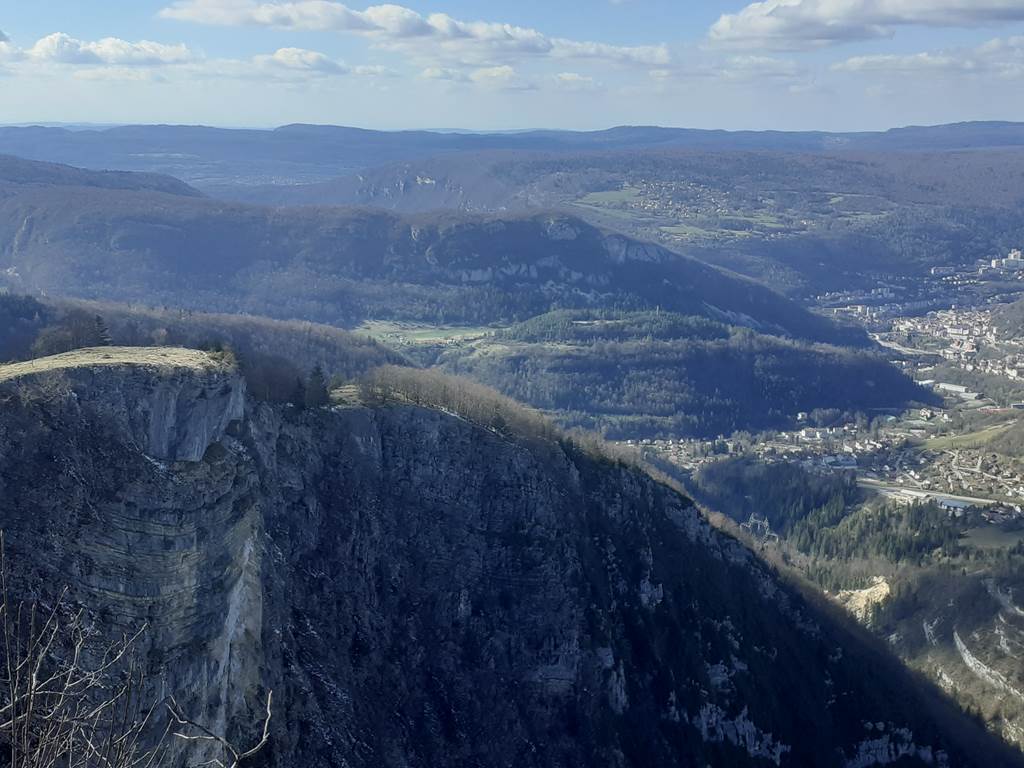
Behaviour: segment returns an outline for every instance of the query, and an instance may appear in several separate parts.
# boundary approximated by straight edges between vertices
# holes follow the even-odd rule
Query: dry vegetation
[[[396,366],[384,366],[373,371],[361,381],[360,395],[366,404],[372,405],[398,401],[445,411],[500,434],[552,441],[562,436],[558,428],[541,413],[520,404],[487,387],[459,378],[446,375],[433,370],[419,370]]]
[[[137,651],[137,642],[148,629],[144,626],[131,635],[107,639],[103,627],[97,625],[85,609],[74,604],[65,588],[49,606],[39,601],[15,600],[0,532],[0,764],[13,768],[161,768],[179,760],[179,755],[202,754],[202,765],[234,768],[263,749],[269,741],[272,693],[268,693],[261,735],[249,749],[239,748],[186,715],[174,698],[146,699],[147,677]]]
[[[679,488],[675,482],[655,469],[642,464],[636,452],[607,442],[597,434],[580,430],[564,431],[541,412],[524,405],[490,388],[465,379],[444,374],[432,369],[425,370],[396,366],[385,366],[375,370],[361,380],[359,387],[361,401],[370,406],[399,402],[440,410],[456,416],[504,437],[561,444],[583,452],[591,458],[642,469],[659,481]]]
[[[148,366],[161,369],[187,368],[200,370],[223,369],[228,363],[225,359],[199,350],[168,347],[99,347],[83,349],[28,361],[0,366],[0,382],[23,377],[50,373],[85,367],[112,367],[124,365]]]

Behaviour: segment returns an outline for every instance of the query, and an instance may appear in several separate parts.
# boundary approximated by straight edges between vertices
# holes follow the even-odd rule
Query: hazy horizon
[[[614,125],[672,125],[706,129],[855,131],[992,119],[1024,120],[1024,106],[1016,96],[1024,73],[1024,4],[1016,0],[932,0],[866,0],[852,4],[819,0],[728,0],[680,5],[669,0],[599,0],[593,3],[487,2],[410,0],[402,5],[347,5],[335,0],[132,0],[112,0],[101,7],[69,0],[51,0],[43,4],[19,4],[0,12],[0,76],[5,102],[0,121],[141,124],[176,122],[224,126],[268,126],[299,122],[400,130],[425,126],[471,126],[470,131],[521,130],[540,125],[556,129],[591,130]]]
[[[959,125],[1024,125],[1024,120],[993,120],[966,120],[947,123],[913,124],[896,124],[874,129],[827,129],[811,128],[777,129],[761,127],[745,128],[702,128],[686,125],[640,124],[618,124],[579,129],[546,127],[542,125],[520,128],[435,127],[427,126],[404,128],[380,128],[354,124],[330,123],[311,123],[295,121],[261,125],[222,124],[210,123],[128,121],[111,123],[39,121],[0,122],[0,128],[53,128],[73,131],[106,130],[127,127],[206,128],[218,130],[259,131],[270,132],[291,126],[306,125],[322,128],[340,128],[385,133],[421,132],[444,134],[477,134],[488,135],[521,134],[540,132],[569,133],[597,133],[621,129],[655,129],[736,133],[767,133],[771,132],[788,133],[828,133],[832,134],[881,133],[916,128],[940,128]]]

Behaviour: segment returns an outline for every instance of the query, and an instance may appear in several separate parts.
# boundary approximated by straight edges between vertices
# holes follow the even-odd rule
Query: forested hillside
[[[758,284],[715,269],[652,244],[611,233],[564,214],[546,214],[505,218],[442,214],[405,218],[387,212],[328,208],[267,209],[141,189],[98,189],[74,181],[58,186],[10,184],[0,202],[0,269],[11,288],[85,298],[173,305],[195,310],[250,313],[352,326],[369,317],[470,324],[520,320],[560,307],[666,310],[708,317],[807,340],[865,344],[863,333],[839,327]]]
[[[772,151],[724,151],[647,148],[642,151],[567,153],[486,153],[442,155],[352,173],[331,181],[294,185],[227,185],[210,187],[211,194],[235,200],[279,204],[328,204],[365,205],[410,213],[445,208],[482,212],[562,207],[591,221],[761,279],[776,287],[807,296],[926,275],[933,266],[969,265],[1019,246],[1024,238],[1024,220],[1020,213],[1024,152],[1019,149],[885,153],[849,150],[825,154]]]
[[[597,430],[612,439],[689,436],[712,437],[737,431],[794,427],[801,411],[828,422],[844,414],[903,407],[912,401],[930,402],[935,396],[919,387],[880,356],[841,348],[788,341],[696,317],[668,313],[558,312],[539,316],[472,344],[443,350],[433,362],[448,371],[491,385],[519,400],[552,413],[565,424]]]
[[[119,171],[93,171],[70,166],[34,161],[8,155],[0,155],[0,198],[28,188],[83,187],[96,189],[161,192],[189,197],[201,197],[201,193],[175,178],[153,173],[139,173]]]

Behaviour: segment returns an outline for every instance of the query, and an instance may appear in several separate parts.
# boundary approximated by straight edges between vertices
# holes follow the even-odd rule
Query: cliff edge
[[[208,447],[223,436],[229,424],[243,417],[245,393],[244,382],[231,361],[224,357],[195,350],[168,348],[99,347],[79,350],[26,362],[0,366],[0,390],[17,391],[25,398],[46,400],[69,394],[84,405],[94,407],[118,426],[142,452],[155,459],[174,461],[199,461]]]
[[[689,500],[632,467],[586,454],[570,442],[502,435],[450,414],[407,405],[351,406],[302,411],[252,402],[229,362],[194,351],[105,349],[0,369],[0,513],[21,588],[39,595],[68,584],[108,633],[148,624],[144,650],[155,695],[172,690],[192,715],[243,741],[258,721],[267,690],[274,690],[273,739],[261,758],[269,766],[475,766],[731,766],[1010,765],[1016,759],[901,669],[808,605],[741,545],[711,528]]]

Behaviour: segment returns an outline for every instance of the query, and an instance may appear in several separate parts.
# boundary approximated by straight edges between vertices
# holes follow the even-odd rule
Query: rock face
[[[25,392],[38,391],[45,398],[58,398],[69,393],[83,406],[105,416],[130,442],[152,458],[174,461],[199,461],[208,447],[223,436],[229,424],[243,416],[245,393],[244,382],[230,364],[199,351],[168,348],[149,349],[105,347],[81,350],[0,368],[0,385],[5,381]]]
[[[163,368],[130,357],[104,366],[93,351],[70,367],[51,360],[47,372],[63,372],[70,387],[44,389],[36,398],[24,379],[39,373],[0,374],[0,512],[22,588],[42,591],[67,583],[111,633],[148,621],[146,655],[155,676],[198,718],[243,740],[256,727],[266,690],[274,689],[273,739],[262,759],[272,766],[575,766],[970,764],[968,752],[997,765],[1009,758],[935,699],[913,687],[899,668],[805,605],[739,544],[713,530],[688,500],[636,470],[587,456],[571,445],[507,439],[450,415],[411,407],[343,408],[300,413],[241,401],[241,385],[231,370],[209,358]]]

